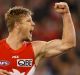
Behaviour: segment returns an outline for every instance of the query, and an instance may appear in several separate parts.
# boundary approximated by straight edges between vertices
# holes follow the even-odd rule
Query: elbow
[[[72,46],[75,47],[76,47],[76,43],[73,43]]]
[[[75,40],[71,42],[72,47],[76,47],[76,40]]]
[[[73,46],[76,47],[76,41],[74,41]]]
[[[76,47],[76,41],[72,42],[68,42],[67,44],[69,48],[73,48]]]
[[[66,41],[63,41],[63,45],[64,44],[70,48],[76,47],[76,38],[72,39],[70,39]]]
[[[72,47],[76,47],[76,37],[69,42],[70,43]]]

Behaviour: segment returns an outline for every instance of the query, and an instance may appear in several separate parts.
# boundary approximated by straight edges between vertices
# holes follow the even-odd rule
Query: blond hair
[[[32,12],[28,9],[22,7],[16,6],[14,7],[9,9],[5,15],[5,18],[7,25],[9,33],[14,27],[14,23],[17,21],[20,22],[22,16],[31,15],[32,15]]]

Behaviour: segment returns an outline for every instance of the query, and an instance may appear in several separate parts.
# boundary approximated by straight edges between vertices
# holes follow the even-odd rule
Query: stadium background
[[[52,8],[52,5],[53,7],[55,2],[59,2],[63,1],[67,2],[70,8],[70,9],[72,16],[76,31],[77,40],[77,44],[76,48],[74,48],[68,51],[67,52],[57,56],[48,58],[48,59],[41,60],[40,64],[37,69],[37,71],[35,75],[80,75],[80,7],[79,9],[80,5],[80,0],[0,0],[0,39],[7,37],[8,33],[5,21],[4,20],[4,15],[8,9],[14,6],[22,6],[26,8],[28,8],[33,11],[34,15],[33,14],[33,19],[36,24],[35,29],[33,33],[33,40],[43,40],[48,41],[52,39],[54,39],[61,38],[62,32],[62,20],[61,15],[55,12]]]

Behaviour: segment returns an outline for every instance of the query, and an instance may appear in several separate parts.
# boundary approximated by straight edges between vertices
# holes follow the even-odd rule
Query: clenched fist
[[[55,3],[54,10],[55,8],[55,11],[61,14],[69,13],[70,12],[69,9],[68,4],[65,2],[61,2],[59,3]]]

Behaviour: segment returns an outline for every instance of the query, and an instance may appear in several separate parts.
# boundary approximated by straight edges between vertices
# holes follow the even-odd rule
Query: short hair
[[[32,13],[29,9],[18,6],[16,6],[14,7],[9,9],[5,15],[5,18],[8,29],[9,33],[14,27],[14,23],[17,22],[15,21],[20,22],[22,16],[31,15],[32,15]]]

